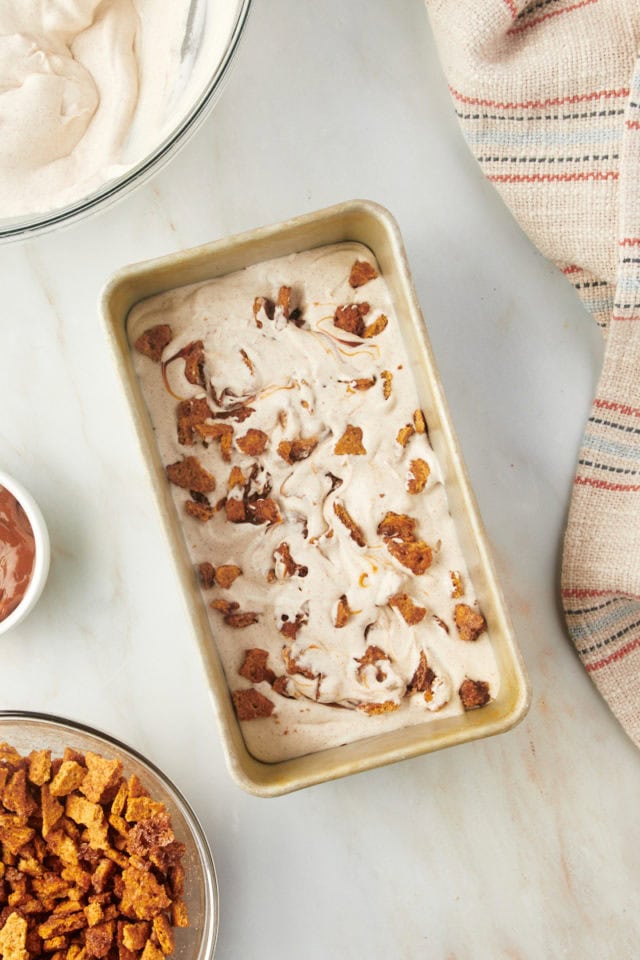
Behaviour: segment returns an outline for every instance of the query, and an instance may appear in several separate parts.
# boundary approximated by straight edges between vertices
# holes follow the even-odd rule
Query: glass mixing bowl
[[[167,777],[149,761],[136,751],[106,734],[74,721],[44,714],[19,711],[0,711],[0,742],[8,743],[25,756],[33,750],[50,749],[53,757],[62,756],[66,746],[82,753],[91,751],[109,759],[119,759],[122,763],[125,778],[135,773],[154,799],[164,804],[171,818],[175,837],[187,847],[182,861],[185,871],[185,886],[184,901],[188,909],[190,924],[187,928],[175,929],[176,949],[168,960],[210,960],[214,952],[218,927],[218,887],[213,859],[204,833],[188,803]]]
[[[120,198],[146,180],[166,163],[188,139],[213,107],[221,90],[247,21],[251,0],[191,0],[180,50],[181,62],[174,79],[174,86],[166,101],[172,105],[170,123],[165,125],[166,135],[160,136],[144,156],[138,157],[121,175],[105,182],[96,189],[66,206],[15,218],[0,218],[0,241],[30,237],[84,218]],[[195,89],[187,88],[187,82]]]

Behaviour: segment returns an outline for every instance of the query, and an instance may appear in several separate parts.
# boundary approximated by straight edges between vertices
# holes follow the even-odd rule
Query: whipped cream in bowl
[[[167,161],[206,115],[216,99],[245,25],[251,0],[75,0],[0,0],[0,239],[10,239],[43,231],[86,215],[140,183]]]

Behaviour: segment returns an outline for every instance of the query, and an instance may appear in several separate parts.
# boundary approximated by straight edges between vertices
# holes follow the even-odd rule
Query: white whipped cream
[[[206,85],[225,48],[238,6],[237,0],[215,0],[207,5],[205,21],[194,24],[203,32],[198,51],[183,42],[193,24],[190,0],[0,0],[0,219],[51,211],[84,197],[141,160],[171,132]]]
[[[356,259],[373,262],[370,250],[347,242],[263,263],[208,283],[180,288],[139,303],[128,318],[130,343],[157,324],[170,324],[172,337],[163,354],[164,362],[194,340],[204,341],[206,390],[187,381],[183,359],[163,366],[134,351],[136,368],[165,465],[193,455],[216,479],[216,490],[207,496],[213,506],[223,497],[242,498],[242,489],[227,490],[231,467],[238,466],[246,478],[258,462],[255,490],[267,483],[283,520],[270,526],[228,522],[224,506],[206,523],[185,515],[186,488],[171,487],[193,563],[236,564],[243,571],[229,588],[203,589],[205,603],[222,598],[258,614],[257,622],[239,630],[226,625],[222,612],[208,608],[210,620],[231,691],[251,686],[239,673],[247,649],[268,650],[268,666],[278,676],[286,675],[286,696],[278,694],[265,679],[254,687],[274,704],[273,716],[241,724],[249,750],[261,760],[276,761],[434,718],[463,712],[458,690],[465,677],[488,682],[493,698],[498,690],[498,672],[487,632],[473,642],[460,640],[454,620],[455,605],[461,600],[475,609],[475,595],[450,513],[440,467],[425,433],[414,432],[404,447],[397,440],[398,431],[413,420],[419,404],[412,369],[403,345],[386,282],[380,277],[355,290],[348,284],[350,269]],[[177,441],[175,399],[205,397],[218,414],[243,402],[255,410],[243,423],[224,418],[215,422],[234,425],[232,459],[224,461],[219,443],[184,445]],[[433,547],[433,563],[419,576],[392,557],[377,528],[388,511],[416,518],[416,535]],[[379,335],[365,340],[335,327],[332,316],[339,304],[369,302],[368,324],[384,313],[390,322]],[[301,325],[260,311],[257,324],[252,311],[255,296],[276,300],[281,284],[292,286],[292,306],[301,308]],[[317,437],[317,445],[306,459],[290,464],[277,451],[282,440]],[[336,454],[335,446],[349,424],[361,428],[365,455]],[[429,694],[406,694],[423,652],[434,675]],[[404,593],[427,612],[421,622],[411,626],[388,599]],[[237,443],[252,428],[269,436],[265,451],[256,457],[243,453]],[[430,465],[425,490],[409,492],[410,463],[418,458]],[[366,547],[359,546],[335,514],[335,503],[344,505],[364,536]],[[277,548],[284,541],[304,574],[288,575]],[[335,627],[339,600],[345,594],[351,613],[343,627]],[[282,623],[304,619],[294,638],[283,639]],[[459,572],[465,595],[453,599],[451,571]],[[384,399],[382,371],[392,371],[391,395]],[[357,390],[350,385],[361,378],[376,378],[371,389]],[[377,647],[385,657],[369,664],[366,653]],[[366,710],[390,704],[390,712],[369,716]]]

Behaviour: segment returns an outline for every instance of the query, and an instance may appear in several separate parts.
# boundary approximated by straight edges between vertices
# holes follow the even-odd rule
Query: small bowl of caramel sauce
[[[17,625],[33,608],[40,596],[47,578],[50,561],[50,546],[47,528],[40,509],[26,489],[12,477],[0,470],[0,634]]]

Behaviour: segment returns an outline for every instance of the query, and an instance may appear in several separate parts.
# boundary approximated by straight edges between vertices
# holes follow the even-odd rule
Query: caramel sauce
[[[6,487],[0,486],[0,621],[6,619],[21,602],[26,592],[32,575],[35,556],[35,542],[32,528],[24,509]]]

